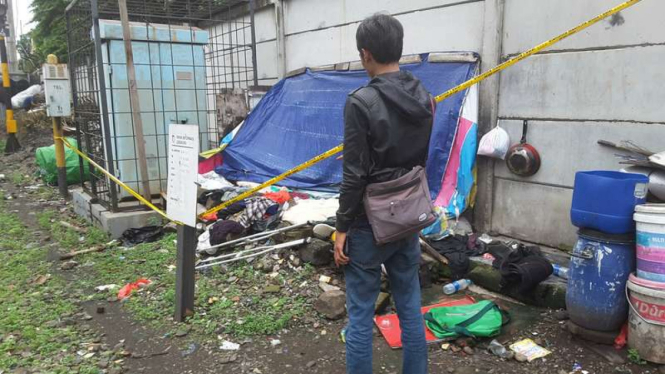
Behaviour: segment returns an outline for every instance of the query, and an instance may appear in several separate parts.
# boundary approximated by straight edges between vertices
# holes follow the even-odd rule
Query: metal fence
[[[220,99],[224,94],[246,89],[257,83],[253,0],[127,0],[140,105],[139,111],[143,124],[150,185],[153,194],[165,190],[167,181],[167,136],[169,123],[186,123],[199,125],[202,151],[218,146],[224,131],[221,124]],[[126,61],[117,0],[74,0],[66,9],[67,32],[76,132],[79,148],[93,160],[136,190],[140,190],[140,177],[126,69]],[[115,211],[141,208],[136,200],[91,167],[90,180],[84,183],[84,189],[108,209]],[[81,174],[85,165],[81,162]]]

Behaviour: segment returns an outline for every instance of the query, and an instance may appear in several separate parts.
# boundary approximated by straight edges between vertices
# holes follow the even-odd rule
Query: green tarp
[[[40,174],[45,183],[52,185],[57,185],[57,170],[55,152],[55,145],[50,146],[38,148],[36,151],[36,160],[40,170]],[[65,148],[65,160],[67,180],[67,184],[76,184],[81,182],[81,179],[79,165],[79,156],[73,151],[66,147]],[[89,179],[89,166],[88,162],[84,160],[84,178],[85,180]],[[78,148],[78,145],[75,139],[67,138],[67,141],[73,146]]]

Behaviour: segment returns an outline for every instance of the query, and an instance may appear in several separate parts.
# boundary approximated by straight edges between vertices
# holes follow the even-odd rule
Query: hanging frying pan
[[[533,146],[527,143],[528,120],[524,120],[523,125],[523,133],[519,144],[516,144],[510,147],[507,153],[506,160],[507,166],[511,172],[517,175],[526,177],[536,174],[540,167],[541,162],[539,154]]]

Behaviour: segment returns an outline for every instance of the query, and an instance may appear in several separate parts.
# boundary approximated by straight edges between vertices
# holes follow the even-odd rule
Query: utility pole
[[[9,72],[9,64],[6,42],[6,32],[7,12],[9,8],[7,0],[0,0],[0,56],[2,76],[3,95],[2,96],[5,107],[5,120],[7,132],[7,141],[5,147],[5,154],[11,154],[17,152],[21,148],[17,138],[17,124],[13,117],[13,111],[11,101],[11,82]]]

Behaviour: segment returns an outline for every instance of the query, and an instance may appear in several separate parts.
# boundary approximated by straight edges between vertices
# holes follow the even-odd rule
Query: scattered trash
[[[98,306],[96,309],[97,314],[104,314],[105,312],[105,308],[102,306]]]
[[[510,345],[510,349],[517,355],[521,355],[525,356],[527,361],[530,362],[536,359],[544,357],[550,354],[550,351],[536,344],[533,340],[529,339],[525,339]]]
[[[121,239],[123,246],[133,246],[142,243],[147,243],[154,242],[160,239],[163,235],[164,231],[162,226],[146,226],[139,228],[131,228],[124,231]]]
[[[135,282],[124,285],[119,291],[117,296],[120,301],[128,297],[133,291],[151,284],[152,282],[145,278],[140,278]]]
[[[443,287],[443,291],[446,295],[450,295],[465,289],[474,282],[468,279],[460,279],[462,280],[455,281],[451,283],[447,284]]]
[[[280,345],[281,343],[282,342],[278,339],[272,339],[270,342],[271,346],[275,347],[276,346]]]
[[[234,351],[241,349],[239,344],[228,341],[224,340],[226,341],[223,341],[220,347],[221,350]]]
[[[95,287],[95,290],[98,292],[102,292],[115,289],[119,287],[117,284],[106,284],[108,285],[103,285]]]
[[[182,357],[186,357],[192,354],[197,350],[198,346],[196,343],[190,343],[187,349],[180,352]]]
[[[450,347],[451,346],[450,343],[444,343],[441,345],[441,349],[445,351],[447,351]]]
[[[495,355],[501,358],[508,359],[512,358],[514,356],[514,352],[508,350],[500,343],[495,339],[490,342],[490,343],[488,347],[488,350]]]
[[[328,283],[332,282],[331,281],[331,277],[325,275],[321,275],[319,278],[319,282]]]

